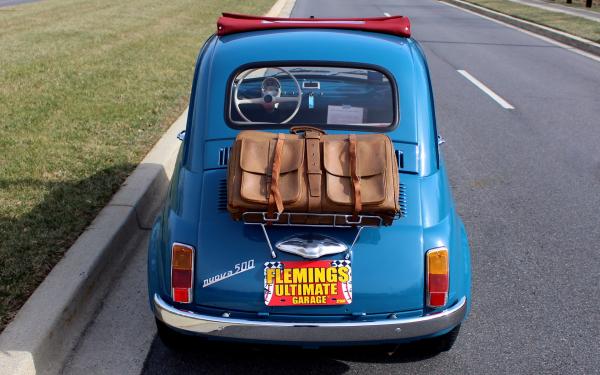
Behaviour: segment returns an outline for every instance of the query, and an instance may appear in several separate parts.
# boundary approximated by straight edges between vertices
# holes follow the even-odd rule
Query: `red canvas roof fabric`
[[[410,20],[404,16],[399,16],[368,18],[286,18],[264,17],[227,13],[223,13],[217,23],[217,35],[225,35],[243,32],[252,31],[274,29],[309,28],[346,29],[368,31],[396,35],[406,37],[410,37]]]

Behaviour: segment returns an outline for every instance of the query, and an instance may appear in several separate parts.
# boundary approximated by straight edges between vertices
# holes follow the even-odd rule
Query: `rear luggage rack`
[[[272,218],[269,218],[269,213],[265,212],[246,212],[242,214],[242,222],[246,225],[257,225],[261,227],[263,233],[272,257],[275,259],[276,255],[267,231],[267,226],[302,227],[344,228],[356,228],[357,232],[351,244],[348,248],[346,255],[346,259],[351,259],[352,255],[352,250],[358,239],[363,229],[367,227],[379,227],[383,225],[383,218],[378,216],[368,215],[330,214],[300,213],[276,213],[271,214]],[[297,219],[295,223],[293,218]]]
[[[349,228],[360,226],[367,227],[378,227],[383,225],[383,220],[380,216],[364,215],[336,214],[297,213],[273,213],[273,218],[269,218],[268,212],[246,212],[242,214],[242,219],[246,225],[263,225],[286,226],[319,227],[326,227]],[[320,221],[324,223],[306,223],[312,221]],[[300,219],[295,223],[293,218]],[[310,218],[316,220],[306,220]]]

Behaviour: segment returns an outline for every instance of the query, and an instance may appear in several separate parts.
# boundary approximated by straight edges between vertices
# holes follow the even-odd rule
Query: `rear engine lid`
[[[295,315],[348,316],[367,314],[390,313],[423,309],[424,296],[424,259],[421,245],[422,231],[420,226],[410,224],[408,217],[390,227],[364,229],[354,249],[350,265],[351,271],[351,302],[331,306],[324,299],[302,299],[300,303],[271,303],[267,300],[265,277],[274,277],[273,271],[268,271],[280,262],[286,267],[307,266],[307,262],[315,261],[294,254],[276,250],[276,259],[272,258],[260,226],[249,226],[232,220],[225,208],[223,200],[219,200],[219,186],[224,177],[225,170],[205,171],[201,218],[198,230],[198,243],[195,271],[194,303],[208,308],[274,315]],[[298,234],[326,236],[349,247],[357,229],[295,227],[291,228],[272,228],[267,229],[273,244]],[[346,252],[322,256],[316,261],[345,262]],[[294,297],[290,285],[297,284],[294,279],[284,280],[285,276],[281,274],[280,282],[287,285],[287,297]],[[312,284],[331,284],[334,280],[323,282],[313,279]],[[314,289],[307,297],[317,293]],[[329,268],[324,262],[321,267]]]

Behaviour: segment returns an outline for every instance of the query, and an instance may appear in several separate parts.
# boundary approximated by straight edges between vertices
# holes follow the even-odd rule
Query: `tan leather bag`
[[[391,139],[383,134],[345,135],[327,135],[319,129],[310,127],[294,127],[291,132],[300,134],[283,134],[254,131],[243,131],[239,133],[232,148],[228,171],[228,209],[234,219],[239,220],[245,212],[267,212],[270,218],[277,212],[324,214],[370,215],[382,217],[384,225],[390,225],[398,212],[399,177],[397,164]],[[327,224],[327,218],[294,216],[294,223]],[[252,218],[246,214],[245,220]]]

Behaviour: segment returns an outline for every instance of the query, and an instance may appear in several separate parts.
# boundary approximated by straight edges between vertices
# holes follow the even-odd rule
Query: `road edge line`
[[[568,49],[590,58],[597,60],[600,55],[600,44],[588,40],[574,35],[539,24],[512,16],[493,10],[486,8],[461,0],[437,0],[439,1],[477,14],[481,16],[486,17],[515,28],[526,31],[553,41],[561,44]]]

